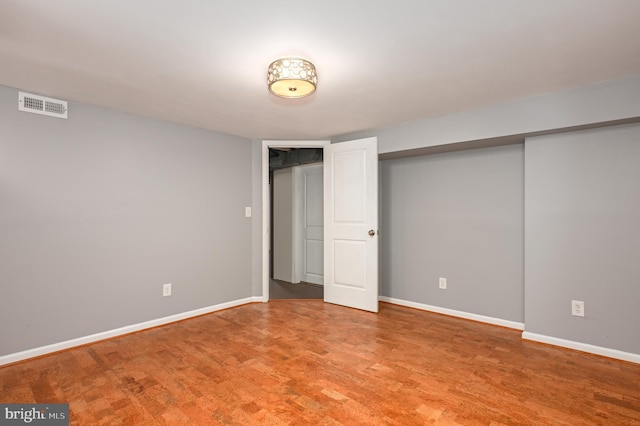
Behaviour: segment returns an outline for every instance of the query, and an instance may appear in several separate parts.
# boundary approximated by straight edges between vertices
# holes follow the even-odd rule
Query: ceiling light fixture
[[[269,66],[267,80],[270,92],[277,96],[285,98],[299,98],[307,96],[315,92],[317,84],[317,76],[315,66],[310,62],[304,59],[293,57],[287,57],[275,60]]]

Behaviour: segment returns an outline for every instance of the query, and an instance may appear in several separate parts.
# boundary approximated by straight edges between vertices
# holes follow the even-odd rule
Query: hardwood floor
[[[0,368],[0,402],[70,402],[71,425],[136,424],[349,425],[410,425],[433,424],[492,425],[640,425],[640,365],[605,358],[521,340],[517,331],[382,303],[379,315],[314,301],[295,300],[246,305],[119,338]]]

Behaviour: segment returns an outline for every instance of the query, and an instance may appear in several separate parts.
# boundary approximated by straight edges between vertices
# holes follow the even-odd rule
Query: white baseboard
[[[66,341],[27,350],[16,353],[0,356],[0,366],[9,364],[79,346],[163,325],[229,308],[251,303],[264,301],[262,295],[223,303],[145,322],[131,325]],[[640,364],[640,354],[636,354],[548,336],[524,331],[521,338],[528,340],[544,343]],[[524,324],[507,320],[485,316],[388,297],[380,296],[379,300],[389,303],[442,314],[520,330],[524,330]]]
[[[522,338],[524,339],[576,350],[630,362],[640,364],[640,354],[635,354],[573,341],[523,331]],[[380,296],[379,300],[385,302],[413,308],[486,323],[524,331],[524,324],[496,318],[490,317],[434,306],[388,297]]]
[[[429,305],[393,298],[382,296],[379,297],[380,302],[381,301],[422,310],[442,314],[481,322],[513,329],[524,330],[524,324],[517,322],[491,317],[460,311]]]
[[[255,302],[262,302],[264,298],[260,297],[251,297],[223,303],[157,319],[127,326],[74,339],[31,349],[11,354],[0,356],[0,366],[9,364],[63,350],[99,341],[116,337],[138,331],[163,325],[221,310]]]
[[[584,343],[576,342],[539,334],[524,331],[522,334],[522,338],[528,340],[544,343],[576,350],[630,362],[640,364],[640,354],[630,353],[608,348],[596,346]]]

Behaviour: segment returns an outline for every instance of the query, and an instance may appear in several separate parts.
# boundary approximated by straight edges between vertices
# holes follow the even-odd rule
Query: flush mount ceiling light
[[[304,59],[291,57],[277,59],[269,65],[267,80],[270,92],[277,96],[285,98],[300,98],[310,95],[315,92],[317,84],[317,76],[315,66],[310,62]]]

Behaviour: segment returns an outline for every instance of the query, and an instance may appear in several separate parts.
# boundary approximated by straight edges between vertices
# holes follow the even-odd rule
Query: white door
[[[320,163],[296,167],[300,181],[298,195],[300,206],[300,237],[301,241],[300,248],[300,262],[301,280],[306,282],[320,285],[324,285],[323,248],[324,229],[323,218],[323,165]]]
[[[377,137],[358,140],[328,145],[324,150],[324,273],[325,282],[324,299],[328,302],[378,313],[378,166]]]

